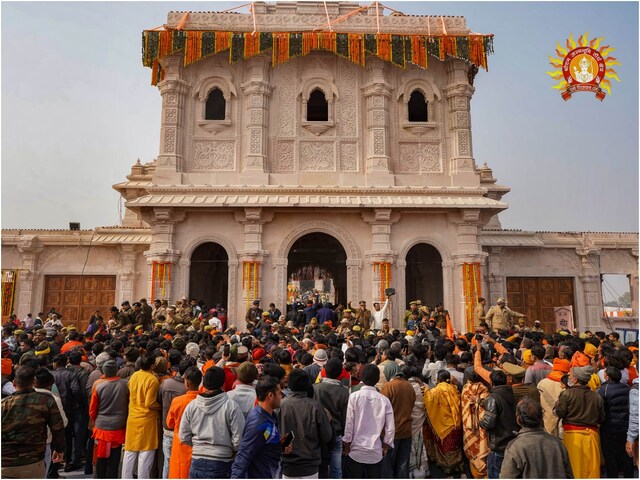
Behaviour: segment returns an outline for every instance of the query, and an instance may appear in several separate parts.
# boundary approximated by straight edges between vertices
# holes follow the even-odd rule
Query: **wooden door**
[[[535,320],[540,320],[545,331],[550,332],[555,331],[555,322],[554,307],[573,305],[574,326],[578,325],[574,293],[574,279],[570,277],[507,277],[507,299],[509,308],[528,316],[526,323],[530,328]]]
[[[100,310],[102,316],[106,319],[108,315],[108,309],[115,304],[115,296],[116,276],[110,275],[46,275],[45,280],[45,292],[43,312],[47,313],[52,307],[63,315],[62,321],[65,326],[75,325],[78,330],[82,332],[86,331],[90,318],[96,310]]]

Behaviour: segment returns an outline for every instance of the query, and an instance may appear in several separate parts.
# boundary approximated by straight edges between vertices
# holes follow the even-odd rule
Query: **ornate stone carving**
[[[176,130],[173,128],[165,128],[164,135],[164,153],[175,153],[176,149]]]
[[[384,110],[374,110],[372,113],[372,121],[374,125],[384,125],[385,118],[385,114]]]
[[[402,173],[442,173],[441,148],[439,143],[405,143],[400,145],[400,159],[399,164],[395,165],[395,171]]]
[[[378,129],[374,131],[374,155],[384,155],[385,136],[383,130]]]
[[[458,140],[459,154],[467,156],[470,155],[470,132],[465,130],[458,132]]]
[[[335,170],[335,163],[334,144],[331,142],[300,142],[300,161],[299,169],[302,171],[330,171]]]
[[[455,108],[460,109],[468,109],[467,98],[462,96],[457,96],[459,97],[455,97]]]
[[[377,95],[379,96],[374,96],[372,99],[372,103],[373,107],[380,108],[384,107],[384,105],[385,101],[383,96]]]
[[[178,95],[173,93],[169,93],[171,94],[166,94],[165,97],[166,105],[170,106],[174,106],[178,104]]]
[[[234,170],[235,148],[235,142],[231,141],[219,142],[200,141],[194,143],[193,170]]]
[[[289,81],[283,76],[277,88],[278,90],[278,120],[279,132],[281,136],[294,136],[295,132],[294,124],[295,114],[295,104],[292,100],[295,94],[295,87],[293,82]],[[290,64],[282,66],[283,68],[290,67]]]
[[[456,122],[456,126],[460,128],[470,128],[470,116],[469,112],[465,111],[457,111],[455,114]]]
[[[356,136],[359,117],[357,106],[357,97],[354,92],[357,92],[358,84],[355,72],[357,67],[347,62],[341,61],[337,63],[339,67],[340,88],[341,98],[339,103],[340,113],[339,131],[342,136]]]
[[[252,109],[250,115],[250,120],[251,124],[261,124],[263,120],[263,111],[260,109]]]
[[[249,104],[251,108],[258,108],[263,106],[263,100],[262,95],[259,95],[255,94],[250,96]]]
[[[358,171],[358,148],[356,143],[342,143],[340,146],[340,171],[347,172],[354,172]]]
[[[176,123],[178,118],[178,112],[176,108],[167,108],[165,111],[165,122],[168,123]]]
[[[251,129],[250,140],[250,152],[259,154],[261,152],[260,143],[261,145],[262,135],[260,129],[253,129],[252,131]]]
[[[290,172],[294,170],[294,141],[276,141],[276,152],[273,164],[273,172]]]

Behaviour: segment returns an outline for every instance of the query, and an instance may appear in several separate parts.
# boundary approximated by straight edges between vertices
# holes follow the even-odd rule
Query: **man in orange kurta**
[[[188,445],[181,443],[179,436],[180,423],[184,412],[188,404],[196,398],[198,394],[198,389],[202,379],[202,374],[197,368],[192,366],[187,369],[183,376],[187,390],[185,394],[174,398],[169,409],[166,422],[168,427],[174,429],[174,433],[169,468],[169,478],[185,479],[189,477],[189,472],[191,463],[192,447]]]

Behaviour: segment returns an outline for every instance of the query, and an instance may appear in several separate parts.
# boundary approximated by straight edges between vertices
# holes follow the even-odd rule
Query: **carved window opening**
[[[205,120],[225,120],[226,110],[226,102],[222,91],[218,88],[214,88],[209,94],[206,101],[205,108]]]
[[[427,102],[423,93],[418,90],[414,90],[411,94],[408,104],[408,118],[409,122],[428,122],[428,106]]]
[[[320,89],[316,89],[311,92],[307,105],[307,121],[314,122],[327,122],[329,119],[329,106],[324,93]]]

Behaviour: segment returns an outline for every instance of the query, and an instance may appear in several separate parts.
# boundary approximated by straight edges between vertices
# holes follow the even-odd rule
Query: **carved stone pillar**
[[[467,81],[467,65],[464,61],[451,59],[446,62],[448,78],[448,84],[442,89],[448,105],[448,128],[450,136],[449,167],[451,174],[458,174],[467,172],[475,174],[475,166],[473,157],[471,129],[470,101],[475,89]]]
[[[639,283],[638,262],[639,252],[637,248],[636,249],[632,249],[631,254],[634,259],[633,266],[634,264],[633,271],[629,276],[628,274],[630,285],[631,301],[633,316],[638,318],[639,314]]]
[[[393,318],[390,318],[390,328],[400,328],[403,316],[404,316],[406,306],[408,301],[406,291],[406,270],[407,262],[403,258],[402,260],[397,260],[396,265],[396,299],[395,303],[396,307],[393,312]]]
[[[384,296],[381,296],[381,283],[386,286],[386,279],[381,276],[381,272],[389,266],[391,279],[388,286],[396,285],[396,280],[393,271],[393,265],[397,256],[397,252],[391,250],[391,244],[390,237],[392,224],[396,223],[400,218],[400,213],[394,212],[390,209],[377,209],[361,213],[363,220],[371,226],[372,244],[372,251],[365,252],[365,256],[368,260],[373,272],[371,286],[371,296],[374,302],[384,302]],[[379,264],[390,264],[380,268]]]
[[[119,291],[118,304],[126,300],[134,301],[134,286],[136,278],[139,275],[136,271],[136,246],[132,245],[121,245],[119,248],[122,262],[121,267],[118,273],[119,286],[118,291]]]
[[[241,269],[239,273],[241,278],[245,278],[245,281],[242,290],[242,299],[243,305],[248,306],[253,300],[261,298],[264,291],[263,285],[264,265],[265,258],[269,255],[269,252],[263,249],[262,241],[263,225],[269,222],[273,219],[273,211],[264,212],[262,208],[256,207],[234,212],[235,220],[244,225],[244,248],[239,253],[239,260],[238,267]],[[254,279],[254,268],[257,268],[257,274]],[[253,284],[254,280],[257,280],[257,285]],[[245,270],[248,264],[248,270]],[[256,267],[252,264],[258,264]],[[251,278],[247,278],[248,274]]]
[[[485,297],[489,305],[494,305],[499,297],[506,297],[506,287],[502,261],[501,256],[504,250],[500,247],[490,247],[487,260],[488,260],[488,265],[486,279],[488,286],[488,291]]]
[[[378,59],[373,59],[366,64],[369,71],[369,83],[362,88],[366,103],[366,117],[368,150],[366,164],[366,173],[378,173],[387,174],[391,173],[390,158],[389,123],[388,112],[390,108],[390,100],[392,87],[385,80],[383,72],[385,63]]]
[[[171,279],[166,289],[165,298],[174,300],[178,292],[176,291],[178,271],[177,266],[181,253],[179,250],[175,249],[174,240],[175,226],[186,218],[186,214],[182,211],[171,208],[155,208],[153,211],[153,216],[146,221],[150,224],[152,235],[152,242],[149,250],[144,253],[148,267],[148,291],[150,295],[153,290],[153,262],[169,262],[172,266]]]
[[[160,151],[157,164],[157,177],[171,179],[180,178],[174,173],[184,171],[184,113],[186,101],[186,95],[189,89],[182,75],[183,70],[181,58],[174,56],[169,56],[162,60],[162,65],[166,72],[166,78],[157,85],[162,97],[162,115],[161,120]]]
[[[269,84],[269,67],[267,59],[259,57],[251,60],[249,67],[249,80],[241,85],[244,94],[247,115],[245,123],[246,135],[243,135],[245,144],[244,149],[246,153],[244,160],[243,171],[251,171],[261,173],[267,173],[267,142],[268,128],[267,130],[269,97],[273,89]]]
[[[574,328],[579,328],[580,330],[596,328],[602,326],[604,313],[603,311],[602,290],[600,271],[600,249],[588,247],[586,248],[577,248],[576,253],[580,256],[581,264],[581,272],[579,279],[582,285],[584,310],[585,318],[580,318],[578,323],[574,317]]]
[[[38,237],[34,235],[25,235],[22,238],[18,247],[21,259],[20,269],[17,280],[16,292],[18,296],[14,310],[18,317],[22,318],[35,309],[33,296],[36,289],[36,284],[41,275],[38,271],[37,259],[39,255],[44,249]]]

